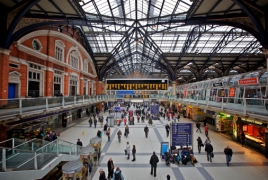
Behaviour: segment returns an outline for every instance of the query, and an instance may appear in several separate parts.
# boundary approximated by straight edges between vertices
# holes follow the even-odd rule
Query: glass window
[[[84,67],[83,67],[85,72],[88,72],[88,63],[86,62],[84,62]]]
[[[56,46],[55,58],[60,61],[64,60],[63,59],[63,48],[59,47],[60,46]]]
[[[77,69],[78,69],[78,58],[73,55],[71,55],[71,66]]]

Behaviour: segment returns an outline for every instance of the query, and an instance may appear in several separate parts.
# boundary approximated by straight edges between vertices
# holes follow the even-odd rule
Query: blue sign
[[[120,111],[120,107],[114,107],[114,111]]]
[[[172,140],[171,145],[174,146],[185,146],[192,145],[192,124],[190,123],[172,123],[172,133],[171,131]]]
[[[151,114],[158,114],[159,112],[159,105],[151,105]]]
[[[161,158],[164,159],[164,154],[165,152],[169,152],[169,143],[167,142],[161,142]]]

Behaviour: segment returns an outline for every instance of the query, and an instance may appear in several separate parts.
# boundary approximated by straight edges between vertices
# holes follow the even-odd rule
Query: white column
[[[172,96],[176,96],[176,81],[172,81]]]

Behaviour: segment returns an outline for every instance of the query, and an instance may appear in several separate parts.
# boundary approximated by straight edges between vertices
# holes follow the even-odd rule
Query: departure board
[[[168,87],[167,80],[107,80],[106,86],[106,90],[167,90]]]

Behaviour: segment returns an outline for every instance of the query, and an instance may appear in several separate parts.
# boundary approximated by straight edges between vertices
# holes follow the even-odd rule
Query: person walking
[[[196,124],[197,129],[196,132],[199,130],[201,134],[200,123],[198,121]]]
[[[124,118],[123,122],[124,120],[124,125],[126,125],[127,119],[125,116]]]
[[[170,126],[167,124],[166,124],[165,128],[166,130],[166,134],[168,138],[169,134]]]
[[[202,140],[199,136],[197,139],[198,145],[198,150],[199,154],[201,150],[201,146],[204,146],[202,142]]]
[[[180,118],[180,114],[179,113],[177,117],[178,121],[179,123]]]
[[[205,117],[203,120],[204,124],[204,128],[206,126],[207,120]]]
[[[99,117],[99,120],[101,128],[103,127],[103,117]]]
[[[107,122],[104,126],[104,129],[103,129],[105,133],[107,130],[108,126]]]
[[[99,180],[106,180],[105,171],[104,173],[103,169],[100,169],[99,172],[100,173]]]
[[[107,163],[108,169],[108,175],[107,179],[111,180],[109,179],[113,178],[114,168],[114,164],[112,158],[110,158]]]
[[[227,146],[224,150],[224,152],[226,156],[226,163],[229,168],[229,164],[232,158],[233,151],[232,150],[230,147],[231,146]]]
[[[144,130],[146,138],[148,138],[149,127],[148,129],[147,124],[144,128]]]
[[[122,134],[121,130],[118,130],[117,134],[119,142],[121,142],[121,138]]]
[[[204,127],[205,133],[205,135],[208,136],[208,131],[209,129],[207,125]]]
[[[77,141],[77,145],[81,146],[82,148],[83,146],[83,144],[80,140],[79,138]]]
[[[96,129],[97,121],[96,117],[94,117],[94,118],[94,126]]]
[[[213,146],[209,143],[207,143],[205,147],[205,151],[207,152],[207,161],[213,162],[212,161],[211,153],[213,153]]]
[[[88,121],[90,127],[92,127],[92,125],[93,121],[91,117],[90,117]]]
[[[110,128],[108,128],[106,134],[108,137],[108,143],[110,140]]]
[[[246,138],[244,132],[244,130],[241,134],[241,141],[242,147],[246,146],[245,139],[246,141]]]
[[[133,160],[131,161],[136,161],[136,148],[134,144],[132,150]]]
[[[130,146],[128,141],[126,145],[125,153],[127,156],[127,160],[129,160],[130,156]]]
[[[124,134],[127,139],[129,132],[129,128],[127,124],[125,128],[125,133]]]
[[[211,141],[208,135],[207,137],[204,144],[205,145],[209,143],[211,144]]]
[[[115,173],[114,172],[114,176],[113,180],[124,180],[124,177],[119,167],[117,167]]]
[[[156,177],[156,172],[157,164],[159,161],[158,157],[156,155],[154,151],[153,154],[150,159],[151,170],[150,174],[153,175],[154,172],[154,177]]]

